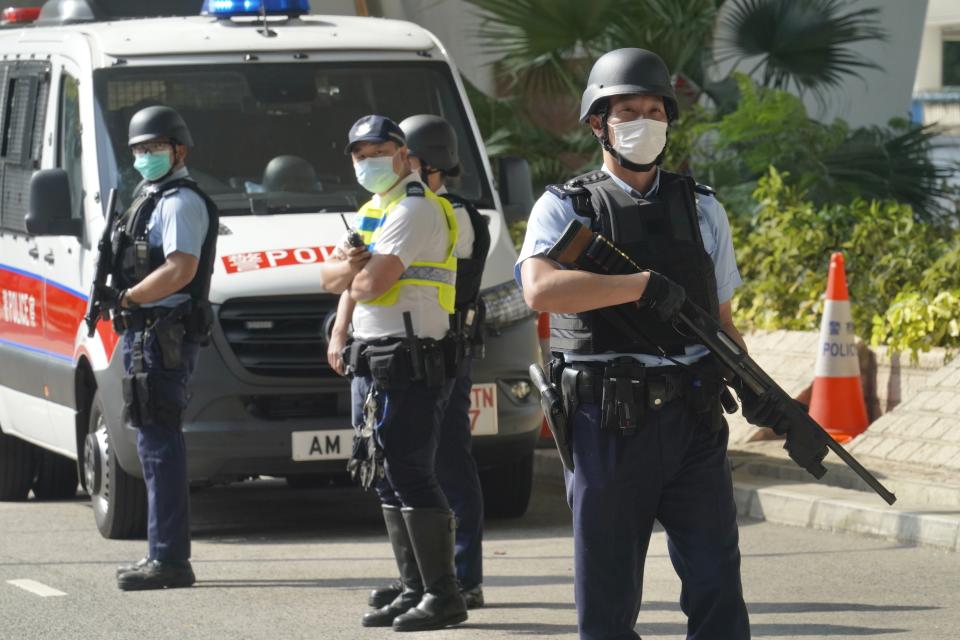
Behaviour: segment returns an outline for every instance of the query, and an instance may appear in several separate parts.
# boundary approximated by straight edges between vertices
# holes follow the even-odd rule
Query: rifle
[[[98,243],[98,255],[86,311],[84,318],[87,328],[87,337],[94,337],[98,321],[102,316],[105,320],[109,320],[109,310],[103,309],[99,293],[105,285],[107,277],[111,271],[114,260],[111,238],[117,218],[116,206],[117,192],[116,188],[112,188],[109,193],[107,204],[106,219],[106,225]]]
[[[709,314],[690,300],[686,300],[678,314],[678,321],[691,331],[725,367],[724,381],[735,388],[746,388],[757,395],[770,392],[779,397],[781,406],[788,408],[786,417],[792,429],[804,430],[804,435],[823,443],[890,505],[896,501],[896,496],[886,488],[848,452],[840,445],[752,359],[738,345]],[[596,273],[611,275],[624,275],[644,270],[606,238],[574,220],[567,227],[561,237],[545,256],[561,264]],[[791,459],[819,480],[827,472],[820,457],[806,458],[788,448]],[[602,312],[609,312],[620,327],[631,322],[630,315],[618,308],[605,308]]]

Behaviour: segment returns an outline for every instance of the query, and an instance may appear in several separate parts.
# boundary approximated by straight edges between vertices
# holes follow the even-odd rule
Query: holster
[[[163,426],[178,429],[182,423],[182,409],[173,402],[164,402],[161,392],[159,372],[145,369],[144,353],[146,336],[144,332],[138,332],[135,337],[131,356],[131,371],[121,378],[121,388],[126,416],[131,426],[138,428]],[[178,351],[177,359],[182,359],[182,354]],[[163,347],[161,346],[161,357],[163,357]]]

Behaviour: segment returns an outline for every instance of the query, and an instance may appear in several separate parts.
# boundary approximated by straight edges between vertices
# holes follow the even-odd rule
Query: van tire
[[[22,501],[27,499],[36,471],[37,448],[33,445],[18,438],[0,432],[0,501]]]
[[[484,509],[487,516],[495,518],[517,518],[525,515],[531,497],[533,481],[533,452],[494,467],[481,469],[480,474],[484,500]]]
[[[145,536],[147,512],[146,488],[143,480],[132,476],[122,469],[110,444],[110,437],[107,429],[100,394],[96,391],[91,406],[88,436],[85,442],[83,466],[97,527],[103,537],[110,539],[122,539],[141,538]]]
[[[78,479],[77,466],[74,460],[46,450],[41,450],[38,457],[37,472],[33,485],[33,491],[36,498],[43,500],[61,500],[75,497],[77,493]]]

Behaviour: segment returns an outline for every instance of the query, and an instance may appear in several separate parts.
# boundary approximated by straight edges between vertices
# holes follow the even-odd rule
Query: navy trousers
[[[640,610],[644,564],[655,519],[666,531],[670,558],[682,584],[680,606],[688,618],[688,640],[742,640],[750,637],[748,617],[742,594],[736,515],[729,463],[726,456],[727,426],[714,432],[698,424],[697,417],[682,400],[667,403],[660,411],[646,411],[647,424],[632,436],[600,430],[600,406],[581,403],[574,416],[572,437],[575,472],[565,472],[568,501],[573,513],[575,552],[575,596],[581,640],[633,640],[640,637],[634,630]]]
[[[450,509],[437,479],[435,463],[445,389],[441,387],[429,388],[422,383],[417,382],[402,390],[378,391],[378,424],[375,430],[375,436],[384,453],[385,479],[377,484],[376,489],[383,504],[400,507]],[[351,382],[354,426],[363,424],[363,404],[373,380],[369,377],[355,376]]]
[[[160,410],[154,415],[150,425],[132,425],[138,427],[137,447],[146,485],[148,504],[148,558],[178,565],[186,563],[191,554],[189,514],[190,510],[186,450],[181,421],[173,417],[181,415],[189,397],[187,387],[197,361],[199,344],[184,341],[180,368],[164,368],[156,340],[148,331],[144,343],[144,370],[151,378],[152,400]],[[137,333],[128,331],[123,336],[122,348],[125,370],[130,373],[132,366],[132,352]]]
[[[472,455],[471,421],[469,412],[471,399],[472,379],[471,372],[472,360],[468,359],[465,372],[454,380],[446,403],[441,426],[436,463],[437,474],[440,485],[457,519],[455,561],[458,579],[463,589],[470,589],[482,583],[482,547],[483,497],[476,463]]]

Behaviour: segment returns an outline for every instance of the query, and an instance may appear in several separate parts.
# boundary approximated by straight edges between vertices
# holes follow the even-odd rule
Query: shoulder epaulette
[[[595,214],[591,200],[590,192],[586,186],[609,179],[609,175],[603,171],[594,171],[574,178],[560,185],[555,184],[547,185],[546,189],[560,199],[570,199],[574,209],[578,214],[587,217],[593,217]]]
[[[414,181],[407,184],[406,187],[406,195],[409,197],[425,197],[425,188],[423,184]]]
[[[703,184],[695,183],[694,190],[698,193],[705,196],[715,196],[716,192],[712,187]]]

